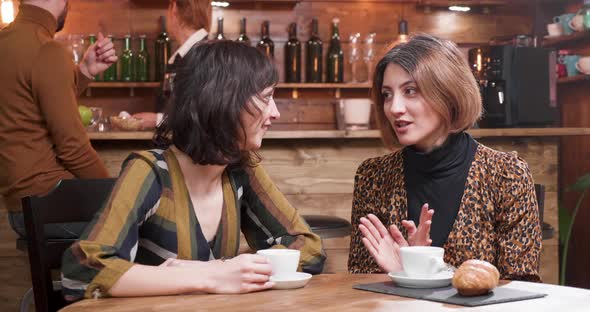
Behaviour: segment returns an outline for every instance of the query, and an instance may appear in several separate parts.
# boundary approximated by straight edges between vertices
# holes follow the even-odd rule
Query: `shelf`
[[[305,89],[368,89],[372,87],[371,83],[278,83],[276,88],[283,89],[292,89],[296,88]],[[158,82],[91,82],[88,87],[93,88],[159,88],[161,84]]]
[[[280,83],[276,85],[278,89],[298,89],[296,88],[303,89],[367,89],[371,88],[372,84],[370,83]]]
[[[303,130],[281,131],[275,131],[271,130],[265,135],[265,139],[325,139],[348,138],[380,138],[380,130],[358,130],[354,131],[338,130]],[[91,140],[151,140],[153,136],[153,131],[131,131],[127,132],[119,131],[111,131],[109,132],[88,132],[88,135]]]
[[[574,82],[585,81],[590,81],[590,75],[585,75],[582,74],[578,75],[570,77],[559,78],[557,81],[558,84],[565,84]]]
[[[575,136],[586,135],[590,135],[590,128],[558,128],[507,128],[473,129],[466,131],[474,137],[545,137]]]
[[[543,47],[553,47],[557,48],[563,45],[567,45],[579,41],[590,40],[590,31],[588,30],[581,32],[575,32],[569,35],[565,35],[553,38],[545,38],[543,41]]]
[[[89,88],[159,88],[161,84],[159,83],[161,82],[93,82],[88,85]]]
[[[475,138],[487,137],[552,137],[571,136],[590,135],[590,128],[498,128],[494,129],[472,129],[467,131]],[[371,139],[380,139],[380,130],[358,130],[354,131],[338,130],[310,130],[274,131],[272,130],[267,132],[265,139],[360,139],[364,138]],[[151,140],[154,132],[148,131],[122,132],[114,131],[109,132],[89,132],[88,135],[91,140]]]

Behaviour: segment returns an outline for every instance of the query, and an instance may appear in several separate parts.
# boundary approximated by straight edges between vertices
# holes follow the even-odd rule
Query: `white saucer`
[[[276,275],[270,277],[270,281],[275,283],[272,289],[292,289],[304,287],[308,283],[312,276],[312,275],[308,273],[298,272],[291,273],[287,273]]]
[[[444,271],[430,277],[419,278],[415,277],[409,277],[402,271],[400,272],[391,272],[387,275],[400,287],[413,288],[437,288],[444,287],[450,285],[453,277],[453,272]]]

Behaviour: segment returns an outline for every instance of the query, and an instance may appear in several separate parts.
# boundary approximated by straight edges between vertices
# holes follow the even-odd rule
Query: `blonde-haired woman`
[[[527,164],[515,154],[496,151],[477,142],[465,131],[476,123],[482,114],[482,105],[478,87],[465,59],[454,43],[427,35],[418,35],[406,43],[398,45],[387,52],[377,65],[373,82],[373,96],[384,143],[392,150],[397,144],[404,147],[387,155],[365,160],[358,168],[355,180],[352,214],[353,227],[348,267],[351,273],[394,272],[402,270],[398,248],[409,245],[432,245],[445,248],[444,262],[457,266],[469,259],[484,259],[497,267],[503,279],[539,281],[539,261],[541,246],[541,230],[533,180]]]

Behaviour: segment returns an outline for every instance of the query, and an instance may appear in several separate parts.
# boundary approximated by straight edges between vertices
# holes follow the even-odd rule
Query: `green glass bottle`
[[[327,82],[332,83],[339,83],[343,82],[343,51],[341,47],[339,32],[339,18],[334,18],[332,22],[332,35],[328,51],[327,60]]]
[[[113,63],[110,67],[103,72],[103,80],[106,81],[112,82],[117,80],[117,63]],[[112,35],[108,35],[109,40],[112,42],[114,40]]]
[[[166,16],[160,16],[161,31],[155,42],[155,53],[154,57],[155,61],[155,81],[162,81],[165,73],[167,64],[170,57],[170,39],[168,36],[166,29]]]
[[[269,33],[269,21],[264,21],[261,26],[261,38],[257,45],[257,48],[267,55],[269,58],[274,59],[274,43],[271,39]]]
[[[297,37],[297,24],[292,22],[289,26],[289,38],[285,45],[285,82],[292,83],[297,83],[301,82],[301,46],[300,42]]]
[[[139,51],[136,55],[136,63],[135,61],[136,69],[136,74],[135,76],[137,81],[141,82],[145,82],[150,81],[149,75],[150,63],[150,57],[147,48],[146,39],[146,35],[140,35],[140,47]]]
[[[318,21],[315,17],[312,21],[312,31],[310,39],[307,41],[306,64],[306,81],[309,83],[322,83],[323,65],[323,43],[319,37],[318,26]]]
[[[131,49],[131,35],[126,35],[124,41],[124,49],[121,56],[120,60],[121,66],[121,80],[126,82],[135,81],[135,62],[132,50]]]
[[[94,34],[89,34],[89,36],[88,40],[90,45],[92,45],[96,43],[96,35]],[[94,78],[95,81],[101,81],[100,74],[97,74]]]
[[[249,46],[251,45],[251,42],[248,36],[247,37],[246,26],[246,18],[242,18],[240,22],[240,32],[239,36],[236,41],[241,42]]]

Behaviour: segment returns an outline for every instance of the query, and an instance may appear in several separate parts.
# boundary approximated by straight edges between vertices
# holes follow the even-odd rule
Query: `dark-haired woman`
[[[321,273],[325,259],[319,237],[312,232],[264,171],[255,152],[260,148],[262,139],[274,119],[280,116],[273,98],[274,87],[278,79],[276,69],[265,56],[254,48],[230,41],[217,41],[198,44],[186,55],[185,64],[177,73],[172,106],[163,122],[156,131],[155,140],[163,148],[131,154],[124,163],[122,172],[108,202],[91,224],[80,241],[76,243],[63,255],[62,282],[66,299],[75,300],[84,297],[123,296],[152,296],[195,292],[226,293],[241,293],[267,289],[273,286],[269,279],[271,267],[264,257],[252,254],[238,254],[241,229],[251,249],[282,248],[300,249],[301,253],[299,269],[311,273]]]

